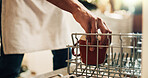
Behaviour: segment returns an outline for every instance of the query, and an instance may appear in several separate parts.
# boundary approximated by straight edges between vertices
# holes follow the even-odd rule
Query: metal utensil
[[[59,74],[52,76],[51,76],[47,78],[52,78],[57,76],[62,78],[63,76],[63,74]]]

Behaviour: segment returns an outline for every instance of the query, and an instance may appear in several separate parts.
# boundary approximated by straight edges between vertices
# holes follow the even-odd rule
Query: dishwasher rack
[[[68,59],[67,62],[68,66],[67,70],[69,74],[72,74],[78,76],[76,77],[82,76],[86,78],[141,78],[141,57],[142,49],[141,51],[142,41],[142,34],[136,33],[126,33],[112,34],[106,33],[108,34],[89,33],[74,33],[70,36],[72,37],[73,45],[67,45],[68,49],[69,47],[68,58],[69,58],[70,47],[71,48],[75,48],[76,52],[76,57],[75,55],[72,59]],[[96,47],[108,47],[108,49],[106,53],[106,57],[103,63],[101,64],[92,65],[88,65],[87,63],[88,62],[84,63],[81,61],[81,57],[77,55],[80,53],[79,50],[80,46],[84,46],[89,47],[89,46]],[[97,45],[84,45],[76,44],[75,46],[75,43],[77,43],[82,35],[88,36],[88,35],[92,36],[96,36],[97,38],[98,34],[100,36],[102,35],[107,36],[108,42],[109,40],[110,42],[109,36],[112,36],[112,40],[111,43],[109,42],[109,44],[105,46],[97,44]],[[75,65],[75,69],[72,71],[71,72],[70,65]],[[86,61],[88,60],[88,50],[86,50]],[[98,56],[98,49],[97,51],[97,58]],[[88,41],[86,37],[87,42],[86,40],[87,44],[88,44]],[[96,41],[99,42],[99,40]],[[97,60],[98,62],[98,59]]]

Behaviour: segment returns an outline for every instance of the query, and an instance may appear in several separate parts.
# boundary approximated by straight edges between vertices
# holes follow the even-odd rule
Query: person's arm
[[[87,34],[88,33],[97,33],[97,31],[100,27],[101,32],[104,33],[111,33],[111,31],[101,19],[95,16],[87,9],[77,0],[46,0],[49,2],[66,11],[70,12],[78,23],[80,24]],[[94,36],[87,36],[89,43],[94,44],[96,44],[96,37]],[[102,40],[101,43],[105,43],[107,41],[103,41],[105,40],[105,35],[104,37],[100,39]]]
[[[85,25],[88,24],[88,19],[89,21],[92,19],[89,19],[93,17],[92,16],[88,10],[77,0],[46,0],[49,2],[66,11],[70,12],[74,17],[76,21],[80,23],[84,30],[88,33],[90,33],[90,30],[88,30],[88,26],[89,28],[90,26]]]
[[[81,8],[81,5],[78,0],[46,0],[49,2],[59,7],[60,8],[73,14],[73,12],[74,12],[80,8]]]

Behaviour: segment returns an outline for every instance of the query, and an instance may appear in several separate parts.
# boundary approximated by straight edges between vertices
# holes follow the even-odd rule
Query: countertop
[[[33,78],[68,78],[70,77],[58,77],[58,75],[68,76],[67,69],[67,67],[64,68],[50,72],[43,74],[39,75]],[[75,65],[74,65],[70,67],[71,71],[73,71],[75,67]],[[55,77],[53,77],[53,76],[54,76]]]

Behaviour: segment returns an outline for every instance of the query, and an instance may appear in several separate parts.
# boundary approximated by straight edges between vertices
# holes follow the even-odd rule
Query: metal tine
[[[77,57],[78,54],[78,44],[76,46],[76,77],[77,75],[78,62],[77,63],[78,58],[77,60],[78,56]],[[76,34],[75,37],[78,43],[78,40],[77,35]]]
[[[73,36],[75,35],[71,34],[73,46],[75,44],[74,41],[74,37]]]
[[[121,62],[123,62],[124,54],[125,53],[122,53],[122,57]],[[123,66],[122,64],[121,67]]]
[[[126,53],[126,57],[124,63],[124,67],[126,67],[127,60],[128,56],[128,53]],[[128,72],[126,68],[125,71],[126,72]],[[127,76],[126,74],[125,77]]]
[[[139,59],[138,58],[138,54],[139,54],[136,49],[135,52],[134,61],[135,63],[135,60]]]
[[[106,53],[106,57],[104,61],[103,65],[104,67],[105,63],[107,63],[107,60],[108,56]]]
[[[128,66],[130,69],[133,64],[132,63],[132,58],[133,54],[131,52],[130,59],[130,60],[128,64]],[[127,71],[131,73],[131,70]]]
[[[139,39],[133,39],[134,41],[133,47],[134,45],[133,49],[134,55],[134,63],[137,58],[137,55],[136,57],[137,53],[135,47],[137,47],[137,45],[135,41],[137,40]],[[137,41],[137,42],[138,42],[139,41]]]
[[[116,64],[116,51],[114,54],[114,58],[112,62],[112,66],[115,66]],[[117,72],[116,68],[115,69]],[[115,77],[115,72],[114,75]],[[113,78],[114,78],[114,77],[113,76]]]
[[[135,70],[134,72],[135,68],[134,70],[135,66],[135,61],[136,57],[135,48],[135,38],[131,39],[133,40],[133,51],[130,56],[130,60],[129,67],[131,68],[132,66],[133,70],[133,76],[131,70],[130,71],[131,74],[130,77],[134,76],[132,77],[134,77]],[[131,65],[130,66],[130,64],[131,64]]]
[[[134,48],[133,46],[133,50],[134,56],[133,61],[134,59],[133,64],[133,76],[134,78],[135,70],[135,64],[136,56],[137,54],[135,53],[137,53],[135,47],[137,46],[136,42],[137,38],[133,38],[134,43],[133,44]]]
[[[123,66],[121,67],[126,67],[127,60],[128,56],[128,53],[125,54],[125,61],[123,60],[124,58],[124,54],[123,52],[122,57],[123,65],[122,63]],[[123,72],[127,72],[127,68],[126,70],[125,68]]]
[[[130,57],[130,61],[132,64],[132,59],[133,53],[131,53]],[[130,66],[130,65],[129,64],[129,66]]]
[[[92,71],[91,77],[92,77],[97,67],[95,67],[93,73]]]
[[[121,46],[120,50],[121,48],[120,60],[121,61],[120,64],[119,74],[120,78],[121,78],[122,65],[122,59],[123,47],[122,48],[123,44],[122,36],[120,34],[120,48]]]
[[[85,69],[86,71],[88,66],[86,66],[84,70],[83,68],[83,71],[81,75],[83,75],[83,74],[85,71]],[[86,73],[87,75],[87,72]]]
[[[111,44],[109,36],[107,36],[109,48],[108,51],[109,53],[109,59],[110,57],[111,56],[110,51],[110,42]],[[108,78],[109,78],[110,74],[110,59],[109,60],[108,65]]]
[[[112,58],[111,56],[112,60],[112,63],[111,63],[113,67],[114,58],[115,60],[114,55],[115,53],[113,51],[113,47],[111,47]]]
[[[89,71],[91,74],[91,66],[89,64]]]
[[[114,77],[112,78],[114,78],[118,70],[118,68],[115,68]]]
[[[124,54],[123,52],[121,58],[120,56],[121,60],[120,62],[123,62]],[[119,70],[120,74],[119,73],[120,77],[121,78],[121,74],[122,70]],[[122,68],[122,63],[120,63],[120,67]]]
[[[98,60],[99,54],[99,49],[98,48],[99,48],[98,44],[99,46],[99,41],[97,37],[97,36],[96,34],[97,43],[97,78],[98,78],[98,70],[99,72],[98,67],[98,61],[99,59]]]
[[[107,68],[108,67],[104,68],[105,72],[103,72],[102,77],[103,77],[107,69]],[[108,57],[108,56],[107,55],[107,57]]]
[[[112,63],[112,65],[113,67],[116,62],[115,58],[116,60],[116,53],[114,53],[114,57]]]
[[[116,66],[118,66],[118,64],[120,57],[120,53],[118,53],[118,56]]]
[[[117,61],[115,65],[116,66],[120,66],[118,64],[120,57],[120,53],[118,53],[118,56]],[[114,75],[115,77],[117,70],[118,72],[118,68],[115,68],[115,72]],[[113,78],[114,78],[114,77],[113,76]]]
[[[79,62],[77,66],[74,70],[73,73],[76,72],[77,69],[80,63]]]
[[[105,60],[103,64],[104,67],[105,63],[107,63],[108,55],[106,53],[106,57]],[[102,77],[103,77],[105,72],[103,72]],[[106,68],[103,69],[106,71]]]
[[[107,70],[107,66],[105,69],[104,67],[105,72],[103,72],[102,77],[104,76],[106,71],[108,70],[108,77],[109,78],[109,73],[110,75],[109,70],[110,70],[108,66],[108,68]],[[108,61],[107,59],[110,57],[107,55],[106,54],[106,59],[104,63],[103,62],[103,67],[105,65],[106,61]],[[109,64],[107,65],[109,66]],[[109,53],[109,55],[110,55],[110,54]],[[109,62],[107,62],[107,63],[108,63]]]
[[[88,48],[89,50],[88,45],[88,38],[86,38],[86,46],[87,44],[86,49],[86,61],[85,59],[86,63],[86,78],[87,78],[87,73],[88,61]]]
[[[107,61],[108,57],[108,55],[106,53],[106,58],[103,64],[103,67]],[[107,68],[108,67],[104,68],[105,72],[103,72],[102,77],[103,77],[107,69]]]
[[[126,58],[124,64],[124,66],[126,66],[128,55],[128,53],[126,53]]]
[[[80,68],[82,72],[82,63],[80,61]]]
[[[106,71],[107,69],[108,71],[107,67],[103,69],[106,70],[103,72],[102,77],[103,78],[104,75]]]

